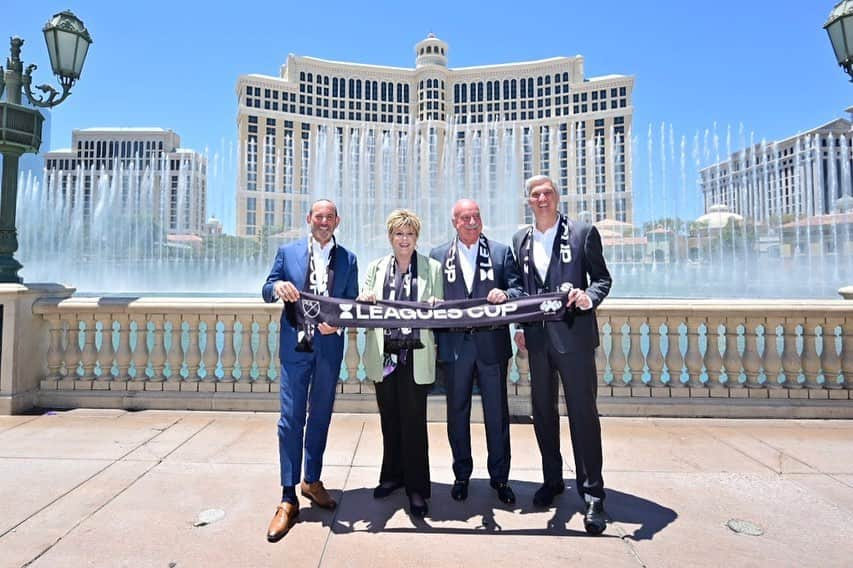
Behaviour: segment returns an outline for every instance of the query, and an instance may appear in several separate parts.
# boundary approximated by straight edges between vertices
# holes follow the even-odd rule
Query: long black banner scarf
[[[308,243],[308,268],[305,281],[302,290],[320,296],[328,296],[334,284],[334,263],[337,246],[333,235],[332,243],[327,266],[325,272],[320,265],[320,261],[314,251],[314,241],[313,236],[309,236]],[[296,351],[303,352],[313,352],[312,342],[316,326],[315,322],[307,321],[299,317],[300,310],[291,303],[286,303],[285,306],[294,306],[288,314],[289,318],[294,317],[289,321],[297,327],[297,340]]]
[[[444,260],[445,288],[445,296],[459,298],[468,297],[474,290],[478,281],[494,281],[494,270],[487,238],[481,233],[478,243],[477,259],[471,286],[471,291],[467,289],[458,261],[458,252],[459,242],[458,237],[454,238],[449,247]]]
[[[427,302],[378,300],[375,304],[358,302],[303,292],[296,304],[297,320],[315,325],[321,321],[335,327],[392,328],[402,327],[439,329],[501,326],[516,323],[560,320],[563,316],[568,293],[558,292],[515,298],[501,304],[489,304],[485,298],[437,301],[434,306]]]
[[[418,292],[417,283],[417,255],[412,255],[411,261],[405,273],[398,274],[397,263],[393,254],[389,258],[382,296],[390,301],[412,301],[417,299]],[[419,330],[410,326],[404,327],[385,327],[384,340],[385,350],[389,353],[400,354],[404,362],[409,349],[416,349],[423,348],[420,338]]]
[[[568,265],[572,259],[572,253],[570,243],[570,230],[567,216],[558,213],[559,223],[555,237],[555,247],[559,245],[559,258],[555,263],[553,257],[554,250],[550,251],[551,259],[544,281],[550,280],[552,286],[557,285],[555,281],[563,271],[559,269],[559,265]],[[539,290],[535,280],[536,269],[532,253],[533,239],[533,226],[531,225],[528,230],[521,248],[524,252],[522,262],[524,290],[531,294]],[[564,283],[559,285],[559,291],[567,293],[572,287],[572,283]],[[548,279],[549,273],[552,278]]]

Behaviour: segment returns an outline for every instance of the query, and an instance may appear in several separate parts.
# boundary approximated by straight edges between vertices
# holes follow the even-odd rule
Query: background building
[[[838,211],[838,199],[853,195],[853,180],[850,175],[853,164],[850,142],[851,121],[840,118],[828,123],[780,141],[764,142],[734,153],[728,159],[700,170],[700,186],[703,194],[705,211],[709,213],[714,205],[726,205],[730,211],[757,222],[764,222],[829,214]]]
[[[484,218],[496,237],[504,237],[529,217],[523,198],[523,179],[537,173],[548,173],[559,185],[563,210],[574,216],[586,212],[594,221],[606,218],[632,222],[631,152],[630,145],[633,77],[619,75],[585,78],[581,56],[454,69],[448,68],[448,44],[431,35],[417,44],[415,69],[357,64],[290,55],[279,76],[243,75],[238,79],[238,134],[241,147],[236,226],[238,235],[256,235],[266,226],[270,232],[289,231],[303,223],[308,202],[317,197],[335,198],[345,214],[342,230],[349,230],[348,245],[371,249],[371,239],[384,240],[383,221],[393,207],[412,207],[424,218],[426,230],[449,232],[449,207],[458,197],[471,196],[485,205]]]
[[[98,211],[115,208],[136,211],[139,215],[152,218],[170,234],[199,234],[203,230],[206,210],[207,158],[192,150],[180,148],[180,138],[174,131],[159,128],[91,128],[72,131],[72,148],[49,152],[45,155],[46,191],[56,193],[71,211],[81,208],[79,212],[87,225]]]

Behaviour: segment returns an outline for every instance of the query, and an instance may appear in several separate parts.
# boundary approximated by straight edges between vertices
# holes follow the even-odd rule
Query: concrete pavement
[[[324,482],[341,504],[335,512],[322,511],[303,500],[300,521],[280,543],[267,544],[264,531],[279,499],[276,414],[94,410],[76,410],[0,419],[0,566],[126,566],[130,567],[261,566],[595,566],[850,566],[853,561],[853,421],[652,419],[604,418],[603,423],[607,509],[611,521],[603,537],[587,537],[583,530],[580,500],[574,492],[570,443],[564,417],[562,432],[568,489],[550,510],[536,510],[530,502],[541,479],[539,456],[531,424],[512,424],[512,481],[518,500],[515,508],[500,504],[487,484],[484,426],[472,424],[475,470],[469,500],[458,504],[448,496],[453,477],[444,423],[429,423],[433,494],[429,518],[416,522],[407,515],[403,491],[379,502],[372,498],[382,454],[377,415],[335,414],[325,459]],[[728,523],[743,530],[759,529],[760,537],[732,531]],[[199,514],[212,510],[209,524],[200,523]]]

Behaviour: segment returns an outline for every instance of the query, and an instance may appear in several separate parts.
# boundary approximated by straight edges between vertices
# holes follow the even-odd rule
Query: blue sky
[[[69,146],[71,129],[101,126],[157,126],[176,130],[185,147],[214,150],[235,140],[237,99],[233,90],[240,73],[276,74],[289,52],[322,58],[413,68],[415,43],[431,31],[449,44],[450,67],[492,64],[582,54],[587,76],[620,73],[635,76],[634,111],[636,216],[639,220],[663,211],[664,195],[671,195],[683,176],[688,181],[687,193],[695,192],[695,172],[680,170],[680,140],[684,138],[689,163],[698,139],[700,152],[725,153],[740,148],[742,141],[783,138],[839,117],[852,102],[853,86],[835,62],[823,25],[835,1],[795,0],[717,0],[713,2],[658,1],[560,2],[307,2],[278,1],[230,2],[212,9],[213,3],[181,0],[134,2],[51,0],[13,0],[4,5],[0,28],[3,43],[12,34],[24,37],[23,60],[39,65],[34,83],[52,81],[41,27],[54,12],[70,8],[85,22],[95,41],[74,94],[53,112],[51,149]],[[211,204],[233,202],[232,195],[213,196]],[[662,131],[667,153],[660,153]]]

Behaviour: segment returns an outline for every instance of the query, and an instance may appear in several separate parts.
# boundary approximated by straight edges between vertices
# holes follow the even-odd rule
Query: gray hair
[[[549,182],[557,194],[560,194],[556,184],[549,176],[541,174],[532,176],[525,181],[525,196],[529,196],[532,189],[535,186],[545,182]]]

